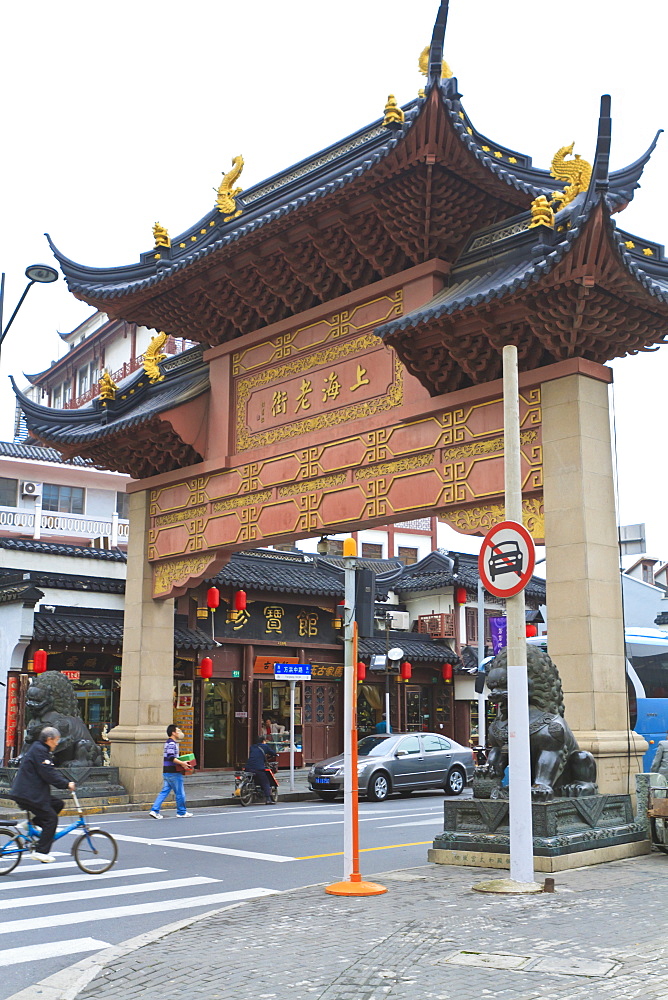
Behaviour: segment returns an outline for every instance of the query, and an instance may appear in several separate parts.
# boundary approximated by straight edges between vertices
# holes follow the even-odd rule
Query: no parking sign
[[[489,593],[502,598],[508,598],[516,595],[523,590],[532,576],[535,564],[535,549],[533,539],[527,530],[521,523],[513,521],[505,521],[496,525],[487,532],[483,541],[478,560],[479,575],[484,587]]]

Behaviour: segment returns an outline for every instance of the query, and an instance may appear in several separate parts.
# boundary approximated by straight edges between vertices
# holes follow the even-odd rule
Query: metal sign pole
[[[294,793],[295,787],[294,761],[295,747],[295,691],[296,679],[290,679],[290,790]]]
[[[508,734],[510,774],[509,787],[510,835],[510,876],[512,881],[519,883],[534,883],[528,702],[525,612],[524,593],[522,589],[517,595],[506,599],[507,634]],[[504,436],[505,518],[522,524],[521,461],[519,421],[519,397],[517,347],[510,345],[503,348]]]

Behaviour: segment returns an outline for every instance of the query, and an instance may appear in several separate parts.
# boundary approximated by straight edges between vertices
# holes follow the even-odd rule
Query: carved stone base
[[[534,858],[561,858],[577,855],[579,866],[613,858],[629,856],[628,850],[619,853],[619,849],[629,845],[632,854],[645,853],[650,850],[644,819],[633,815],[630,795],[597,795],[578,798],[562,798],[532,805]],[[458,802],[445,801],[444,832],[435,838],[429,859],[439,863],[481,864],[484,862],[454,861],[439,857],[441,853],[473,856],[479,854],[500,859],[509,858],[509,802],[502,800],[485,800],[471,799]],[[612,849],[611,857],[593,856],[602,851],[608,853]],[[555,868],[541,866],[538,870],[560,870],[561,865]],[[501,867],[498,861],[489,867]],[[592,860],[581,860],[589,854]]]
[[[75,781],[77,785],[77,794],[84,807],[94,804],[88,800],[98,800],[94,803],[112,801],[108,804],[125,804],[130,800],[127,791],[119,779],[119,769],[115,767],[90,767],[83,765],[70,767],[59,767],[60,772],[69,780]],[[0,799],[5,806],[16,807],[9,794],[12,783],[18,772],[17,768],[1,767],[0,772]],[[63,798],[69,800],[69,792],[64,792]],[[59,790],[53,789],[54,796],[58,798]]]

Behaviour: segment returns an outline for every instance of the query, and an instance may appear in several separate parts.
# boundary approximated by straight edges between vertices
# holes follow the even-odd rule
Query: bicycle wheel
[[[81,835],[73,844],[72,853],[79,868],[89,874],[100,874],[109,870],[116,861],[118,850],[117,843],[109,833],[99,829],[90,829]]]
[[[0,828],[0,876],[8,874],[15,869],[21,859],[22,853],[24,848],[23,841],[19,833],[14,829],[4,828]]]

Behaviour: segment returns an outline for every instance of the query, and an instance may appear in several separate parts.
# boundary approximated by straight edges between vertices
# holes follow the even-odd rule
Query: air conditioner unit
[[[33,482],[24,481],[22,484],[22,496],[29,496],[33,497],[40,496],[42,492],[41,484]]]
[[[390,611],[389,613],[391,625],[391,628],[397,630],[408,630],[410,627],[410,619],[409,612],[404,612]]]

